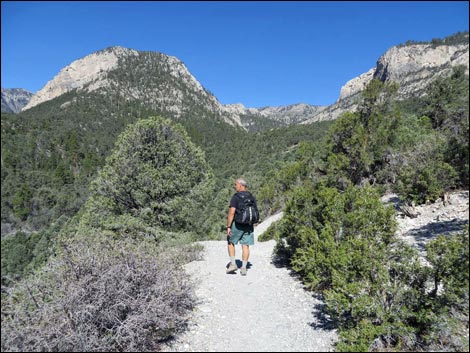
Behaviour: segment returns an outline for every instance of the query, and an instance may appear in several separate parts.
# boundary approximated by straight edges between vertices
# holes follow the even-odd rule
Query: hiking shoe
[[[241,275],[246,276],[247,274],[247,268],[246,267],[242,267],[241,270]]]
[[[230,264],[226,271],[227,274],[236,272],[236,271],[238,268],[236,264],[234,264],[230,263]]]

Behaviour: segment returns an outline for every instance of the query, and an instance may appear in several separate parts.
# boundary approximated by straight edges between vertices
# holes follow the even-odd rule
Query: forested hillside
[[[9,254],[19,263],[4,267],[2,271],[8,268],[19,275],[29,262],[43,261],[47,256],[41,256],[49,251],[51,242],[60,227],[78,211],[89,195],[88,187],[112,148],[118,135],[128,124],[149,116],[162,115],[161,111],[152,110],[137,102],[120,105],[117,97],[105,99],[100,95],[69,93],[17,115],[2,114],[2,196],[2,224],[9,225],[11,232],[18,228],[23,231],[17,234],[17,239],[23,239],[22,245]],[[305,127],[295,126],[285,129],[277,129],[256,133],[248,133],[225,122],[217,116],[201,119],[196,111],[194,117],[190,114],[179,120],[195,144],[203,148],[207,160],[215,175],[214,188],[211,192],[209,221],[206,228],[199,231],[213,238],[219,236],[227,201],[230,195],[233,178],[244,175],[252,181],[254,189],[262,184],[266,174],[292,155],[295,147],[301,140],[314,140],[323,136],[329,123],[319,123]]]
[[[469,270],[468,225],[452,236],[441,236],[427,244],[424,265],[415,250],[396,237],[395,210],[381,202],[380,197],[387,191],[396,192],[411,205],[434,202],[453,189],[469,189],[468,113],[469,81],[462,68],[457,68],[451,77],[438,79],[430,85],[425,99],[397,102],[393,100],[394,86],[372,81],[365,91],[358,112],[344,114],[332,126],[322,147],[315,145],[299,150],[298,160],[278,172],[269,184],[262,187],[265,202],[276,192],[275,185],[284,185],[282,196],[287,199],[284,219],[271,231],[278,243],[277,254],[301,275],[306,285],[324,295],[328,312],[338,325],[340,337],[337,349],[341,351],[392,351],[441,350],[468,351],[468,317]]]
[[[195,304],[190,285],[179,264],[195,258],[197,251],[190,247],[190,237],[185,234],[192,231],[201,218],[192,212],[193,207],[205,211],[205,200],[213,178],[201,150],[194,145],[182,128],[162,118],[147,118],[129,126],[118,138],[116,146],[92,184],[90,197],[79,213],[59,233],[55,242],[55,253],[43,267],[23,281],[10,288],[2,290],[2,350],[41,351],[153,351],[158,349],[159,340],[166,339],[183,325],[186,311]],[[183,250],[178,250],[169,244],[183,242]]]
[[[468,351],[468,303],[469,275],[468,228],[429,243],[425,265],[415,252],[395,238],[394,209],[386,206],[379,199],[386,192],[395,192],[410,205],[434,202],[450,191],[469,188],[469,78],[465,67],[456,67],[449,77],[438,77],[426,87],[424,96],[396,100],[397,84],[372,80],[361,94],[357,111],[343,113],[336,121],[275,128],[266,121],[253,133],[234,126],[210,106],[210,97],[176,82],[180,93],[174,96],[178,109],[166,109],[161,101],[152,101],[148,95],[132,100],[132,81],[150,91],[173,80],[162,72],[158,82],[145,76],[145,70],[115,72],[113,82],[123,82],[122,86],[109,86],[100,91],[73,90],[16,115],[2,113],[2,236],[2,289],[2,351],[21,351],[156,351],[162,341],[182,331],[186,314],[194,305],[192,291],[181,265],[200,256],[192,241],[221,238],[234,177],[245,176],[257,197],[264,218],[282,209],[285,218],[269,232],[277,241],[277,256],[301,276],[308,288],[325,297],[326,309],[340,333],[339,351],[401,351],[434,350]]]

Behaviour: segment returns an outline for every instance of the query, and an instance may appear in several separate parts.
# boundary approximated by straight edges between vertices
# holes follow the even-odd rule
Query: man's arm
[[[231,227],[234,217],[236,209],[235,207],[230,207],[228,212],[227,219],[227,235],[230,236],[231,236]]]

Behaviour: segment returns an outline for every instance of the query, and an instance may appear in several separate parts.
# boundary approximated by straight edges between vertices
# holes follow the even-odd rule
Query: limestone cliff
[[[317,121],[336,119],[342,113],[346,111],[354,111],[357,107],[356,101],[360,98],[360,93],[373,78],[378,79],[384,82],[395,82],[399,84],[398,99],[408,98],[412,96],[419,96],[423,94],[423,89],[438,76],[448,76],[452,71],[453,67],[461,65],[466,66],[466,73],[469,74],[469,46],[467,33],[467,43],[449,45],[444,42],[437,45],[435,43],[407,44],[392,47],[378,59],[375,67],[357,77],[350,80],[341,88],[340,95],[337,101],[303,123],[311,123]]]

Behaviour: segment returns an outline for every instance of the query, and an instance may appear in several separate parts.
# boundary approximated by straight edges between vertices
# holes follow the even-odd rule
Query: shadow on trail
[[[419,250],[425,250],[425,244],[430,240],[442,234],[443,235],[464,231],[465,226],[469,224],[469,220],[452,219],[454,220],[436,222],[427,224],[419,228],[415,228],[407,232],[405,235],[408,236],[414,237],[416,244],[419,248]]]
[[[235,259],[239,271],[241,269],[242,265],[243,264],[241,260],[237,259]],[[252,266],[252,264],[249,260],[246,267],[248,271]],[[237,273],[237,271],[234,272],[228,273],[226,274],[230,275],[236,275]],[[227,270],[230,264],[230,261],[226,264],[226,268]]]
[[[309,324],[313,329],[320,330],[331,331],[337,329],[337,326],[333,320],[328,316],[326,309],[326,304],[324,303],[324,299],[322,295],[318,293],[310,291],[304,287],[304,290],[310,293],[312,297],[320,303],[314,305],[312,312],[312,316],[314,317],[315,321]],[[288,258],[286,256],[280,255],[273,253],[272,258],[272,264],[277,268],[284,268],[288,269],[288,274],[296,280],[304,284],[301,277],[298,273],[294,271],[290,265]]]
[[[322,302],[315,305],[312,314],[317,321],[310,323],[310,326],[315,329],[319,329],[329,331],[337,329],[337,325],[329,316],[326,312],[326,305],[323,301],[324,299],[321,294],[316,293],[311,296],[318,300]]]
[[[241,268],[242,266],[242,261],[238,259],[236,259],[236,263],[238,268]],[[247,263],[247,269],[250,269],[252,266],[251,262],[249,260]]]

